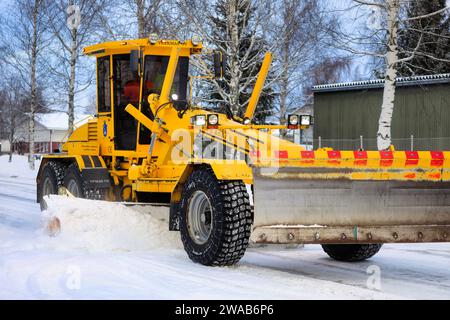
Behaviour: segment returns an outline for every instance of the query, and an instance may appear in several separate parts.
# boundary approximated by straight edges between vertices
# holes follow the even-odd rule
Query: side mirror
[[[226,68],[226,60],[225,55],[221,52],[214,52],[214,57],[213,55],[214,61],[214,74],[215,78],[220,79],[224,77],[225,76]]]
[[[138,74],[139,70],[140,58],[140,51],[138,50],[131,50],[130,55],[130,71],[134,74]]]

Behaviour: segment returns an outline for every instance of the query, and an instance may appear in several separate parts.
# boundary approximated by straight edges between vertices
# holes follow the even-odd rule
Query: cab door
[[[97,58],[97,103],[98,125],[98,134],[100,146],[100,154],[105,155],[112,155],[113,149],[114,132],[112,122],[112,93],[111,86],[112,88],[111,67],[111,56],[109,55]]]
[[[112,57],[113,69],[113,108],[114,130],[114,146],[116,151],[135,151],[136,149],[138,123],[125,109],[128,104],[131,104],[139,108],[140,84],[140,80],[137,72],[132,72],[130,68],[130,54],[119,54]]]

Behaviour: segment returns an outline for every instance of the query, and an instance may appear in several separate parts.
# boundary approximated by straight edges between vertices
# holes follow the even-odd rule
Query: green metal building
[[[314,147],[331,147],[335,149],[355,150],[361,148],[368,150],[376,150],[376,140],[379,118],[381,109],[384,80],[379,80],[314,86],[314,114],[315,118],[314,135]],[[397,91],[392,126],[392,139],[396,150],[450,150],[450,73],[441,75],[401,78],[397,79]]]

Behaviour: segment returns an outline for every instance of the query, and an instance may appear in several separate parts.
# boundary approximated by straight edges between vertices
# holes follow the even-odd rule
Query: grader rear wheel
[[[58,189],[63,185],[66,169],[65,165],[56,161],[48,161],[44,166],[42,170],[42,175],[40,179],[39,188],[39,202],[41,211],[47,210],[47,206],[43,198],[48,195],[58,194]]]
[[[64,184],[68,192],[75,197],[88,199],[93,200],[105,200],[105,195],[107,191],[106,189],[90,188],[86,186],[86,182],[83,178],[83,176],[80,172],[78,165],[74,163],[69,166],[67,170],[67,174],[64,181]]]
[[[185,185],[180,206],[180,225],[181,237],[185,250],[192,261],[208,266],[228,266],[237,263],[243,256],[248,246],[251,231],[252,215],[249,197],[245,184],[241,181],[218,181],[211,169],[202,169],[193,172]]]
[[[83,180],[77,165],[75,162],[68,167],[67,174],[64,180],[64,184],[68,192],[75,197],[82,198],[86,197],[85,196],[85,190]]]

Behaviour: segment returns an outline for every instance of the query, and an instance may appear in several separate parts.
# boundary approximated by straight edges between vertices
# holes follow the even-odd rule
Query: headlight
[[[311,124],[311,116],[307,115],[302,115],[301,118],[301,126],[310,126]]]
[[[191,40],[191,41],[194,46],[198,46],[202,41],[202,40],[201,36],[197,35],[194,35]]]
[[[191,124],[194,126],[205,126],[206,124],[206,116],[204,115],[198,115],[191,118]]]
[[[179,100],[179,96],[178,95],[174,93],[174,94],[171,95],[172,102],[173,101],[178,101]]]
[[[245,125],[250,125],[251,124],[251,120],[248,118],[244,118],[243,123]]]
[[[208,115],[208,125],[213,126],[217,126],[219,122],[219,118],[217,114],[210,114],[212,115]]]
[[[288,118],[288,122],[289,126],[298,126],[299,124],[299,116],[297,115],[290,115]]]
[[[153,34],[150,34],[149,38],[149,42],[152,44],[156,44],[158,42],[159,38],[159,36],[155,33],[151,33]]]

